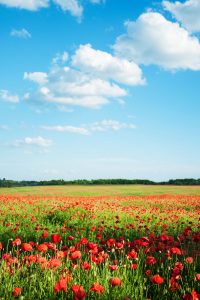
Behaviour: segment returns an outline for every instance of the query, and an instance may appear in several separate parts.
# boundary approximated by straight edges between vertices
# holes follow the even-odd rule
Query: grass
[[[0,188],[0,194],[12,194],[35,195],[59,195],[82,196],[116,196],[141,195],[164,194],[170,194],[175,195],[179,194],[184,195],[200,195],[200,186],[175,186],[167,185],[165,186],[159,185],[102,185],[82,186],[69,185],[65,186],[55,186],[33,187],[27,187],[5,188]]]

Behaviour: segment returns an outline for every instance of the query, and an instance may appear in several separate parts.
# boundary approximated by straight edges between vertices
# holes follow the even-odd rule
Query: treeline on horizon
[[[8,180],[4,178],[0,180],[0,188],[5,187],[15,187],[36,186],[52,186],[73,185],[103,185],[130,184],[152,185],[200,185],[200,179],[195,179],[191,178],[187,179],[171,179],[168,181],[159,182],[155,182],[150,180],[142,179],[98,179],[88,180],[84,179],[68,181],[62,179],[54,180],[31,181],[25,180],[22,181]]]

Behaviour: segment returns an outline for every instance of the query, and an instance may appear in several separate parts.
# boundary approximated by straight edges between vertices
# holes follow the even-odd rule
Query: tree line
[[[157,182],[149,180],[143,179],[98,179],[88,180],[84,179],[67,181],[62,179],[54,180],[31,181],[26,180],[20,181],[10,180],[3,178],[4,179],[0,179],[0,188],[3,187],[16,187],[37,186],[53,186],[60,185],[58,186],[65,185],[103,185],[108,184],[106,185],[125,184],[131,184],[152,185],[191,185],[195,186],[196,185],[200,185],[200,179],[195,179],[191,178],[187,179],[171,179],[167,181]]]

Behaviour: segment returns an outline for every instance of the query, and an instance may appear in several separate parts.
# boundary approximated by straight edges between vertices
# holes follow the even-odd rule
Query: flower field
[[[0,300],[15,299],[27,300],[38,299],[73,299],[77,300],[86,299],[141,300],[176,299],[195,300],[200,299],[200,195],[178,194],[114,195],[69,195],[57,193],[49,193],[43,188],[43,193],[32,193],[30,188],[28,193],[17,193],[1,192],[0,197]]]

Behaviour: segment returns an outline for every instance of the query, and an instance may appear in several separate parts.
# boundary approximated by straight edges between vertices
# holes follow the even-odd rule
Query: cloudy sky
[[[200,177],[200,34],[200,0],[173,1],[125,0],[0,0],[0,118],[0,178],[4,177],[12,179],[41,179],[62,178],[66,179],[91,178],[146,178],[156,180],[173,178]]]

